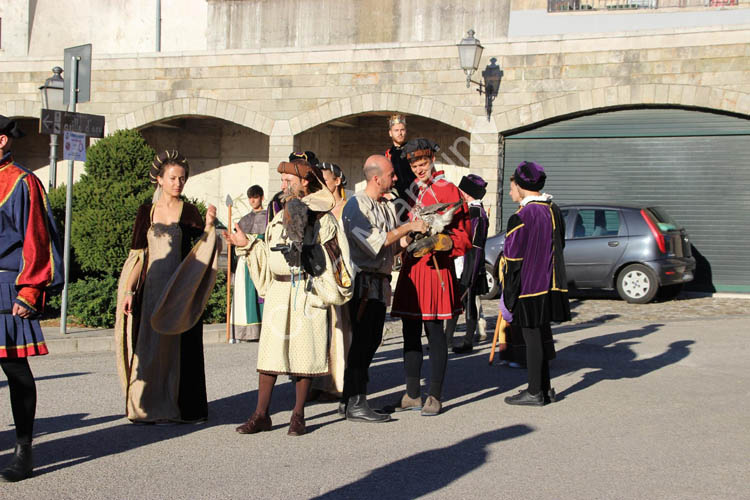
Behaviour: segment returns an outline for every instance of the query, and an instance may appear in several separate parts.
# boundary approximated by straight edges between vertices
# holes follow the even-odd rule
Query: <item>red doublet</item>
[[[412,319],[433,320],[445,320],[460,312],[462,308],[454,270],[454,258],[465,254],[472,246],[469,236],[470,230],[470,222],[465,204],[455,212],[451,223],[444,232],[450,235],[454,247],[450,251],[432,252],[420,258],[416,258],[409,254],[404,254],[403,265],[399,275],[390,316]],[[453,203],[461,199],[458,187],[443,178],[443,172],[435,172],[427,186],[420,186],[417,204],[424,207],[437,203]],[[436,270],[435,260],[440,274]]]
[[[46,354],[47,350],[38,321],[11,315],[12,308],[17,304],[37,313],[44,307],[44,290],[51,286],[59,286],[62,282],[62,264],[52,216],[43,187],[38,178],[24,168],[13,163],[10,153],[6,153],[0,160],[0,358],[15,358]]]

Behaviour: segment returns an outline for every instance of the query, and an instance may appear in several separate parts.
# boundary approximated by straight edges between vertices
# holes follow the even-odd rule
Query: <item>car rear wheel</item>
[[[487,282],[489,290],[490,291],[486,294],[479,297],[484,300],[491,300],[499,297],[500,291],[500,286],[499,281],[497,278],[497,274],[493,266],[485,262],[485,270]]]
[[[653,300],[657,293],[658,289],[658,284],[655,273],[649,268],[641,264],[631,264],[623,269],[619,274],[617,278],[617,290],[620,297],[628,303],[633,303],[644,304]]]

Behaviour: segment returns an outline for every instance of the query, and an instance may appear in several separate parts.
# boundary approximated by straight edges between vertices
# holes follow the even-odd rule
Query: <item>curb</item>
[[[49,350],[50,355],[60,354],[106,352],[115,352],[114,330],[112,329],[94,331],[88,330],[67,334],[63,337],[58,333],[49,335],[45,334],[45,342]],[[203,338],[204,344],[217,344],[226,343],[226,324],[212,324],[210,325],[204,325]],[[53,331],[57,331],[56,326]]]

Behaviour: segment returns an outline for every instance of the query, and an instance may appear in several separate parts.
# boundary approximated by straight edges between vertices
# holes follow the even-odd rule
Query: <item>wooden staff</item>
[[[435,254],[433,253],[432,257],[433,263],[435,267],[440,282],[441,290],[444,290],[445,288],[440,268],[439,268],[437,260]]]
[[[226,300],[226,339],[227,343],[231,343],[231,257],[232,247],[231,243],[227,239],[227,255]],[[227,195],[226,200],[226,205],[228,208],[228,221],[227,225],[230,232],[232,231],[232,211],[233,201],[230,195]]]
[[[496,325],[493,337],[492,348],[489,358],[489,362],[490,366],[493,363],[496,347],[499,339],[501,344],[506,344],[507,342],[506,332],[505,331],[508,325],[508,324],[501,314],[500,314]]]

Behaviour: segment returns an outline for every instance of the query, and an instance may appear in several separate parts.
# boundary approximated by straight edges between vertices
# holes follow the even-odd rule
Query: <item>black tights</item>
[[[30,444],[32,440],[33,427],[36,405],[36,386],[27,358],[4,358],[0,360],[0,365],[8,380],[11,402],[11,406],[16,429],[17,443],[22,444]]]
[[[437,320],[423,321],[419,319],[407,319],[403,318],[404,361],[406,376],[406,386],[407,394],[412,398],[417,398],[421,396],[420,381],[423,358],[421,335],[423,323],[428,339],[431,373],[428,393],[440,401],[447,363],[447,344],[443,328],[443,320]]]
[[[469,293],[464,300],[464,308],[466,312],[465,316],[466,330],[463,343],[467,345],[473,345],[473,338],[477,325],[478,311],[475,297]],[[459,314],[446,321],[445,332],[448,348],[451,346],[457,324],[460,314]]]
[[[541,332],[539,328],[523,328],[522,330],[524,339],[526,344],[526,353],[528,377],[528,392],[531,394],[537,394],[541,391],[547,392],[551,387],[549,366],[549,362],[544,356],[543,342]]]

